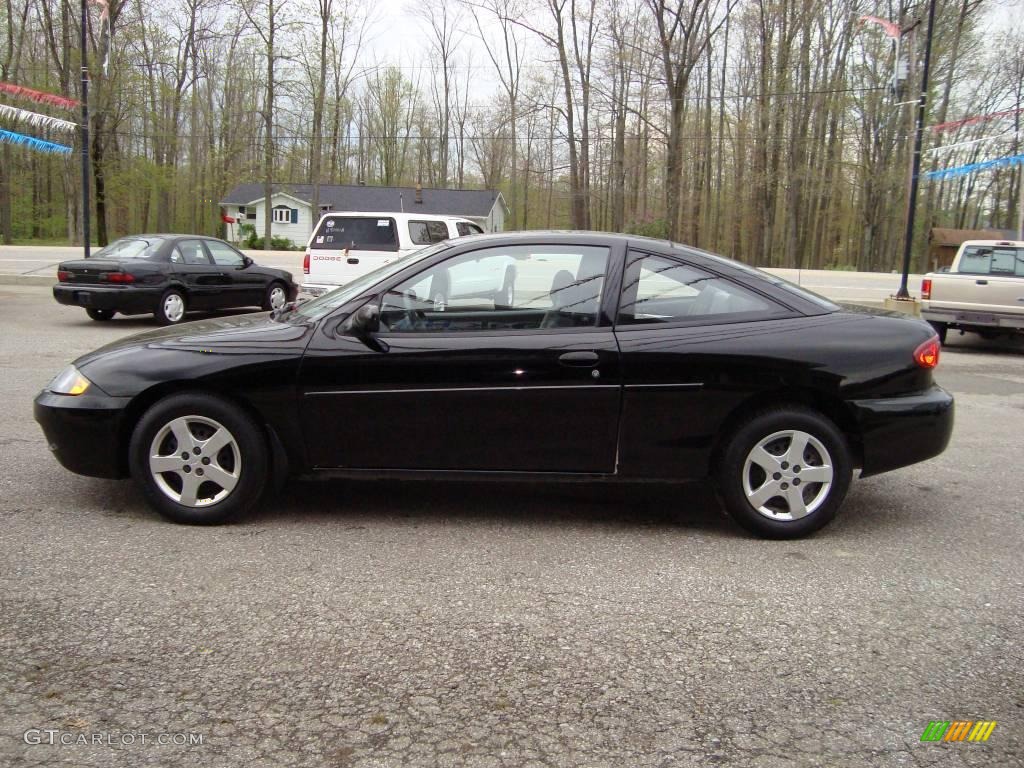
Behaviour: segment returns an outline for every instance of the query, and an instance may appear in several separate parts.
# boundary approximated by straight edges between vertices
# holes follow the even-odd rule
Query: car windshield
[[[380,281],[419,261],[452,247],[449,243],[443,242],[414,252],[390,262],[320,297],[301,304],[289,315],[289,319],[315,320],[320,319],[357,296]]]
[[[138,258],[142,259],[149,258],[155,255],[165,240],[161,238],[143,238],[133,237],[118,239],[93,254],[94,257],[118,258]]]

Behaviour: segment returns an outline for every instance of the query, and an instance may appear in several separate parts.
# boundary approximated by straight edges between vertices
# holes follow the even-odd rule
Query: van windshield
[[[339,250],[344,249],[368,251],[399,251],[397,231],[394,219],[386,217],[329,216],[322,219],[310,242],[310,249],[326,249]]]
[[[300,304],[288,317],[306,320],[316,320],[321,318],[355,298],[379,282],[417,262],[452,247],[449,242],[443,242],[416,251],[394,260],[344,285],[317,298]]]

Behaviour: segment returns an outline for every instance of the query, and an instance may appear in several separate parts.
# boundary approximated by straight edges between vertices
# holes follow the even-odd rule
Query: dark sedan
[[[169,235],[138,235],[119,239],[94,254],[92,258],[60,263],[58,270],[58,284],[53,287],[54,298],[61,304],[82,307],[93,320],[108,321],[118,313],[132,315],[152,313],[161,325],[183,322],[188,311],[258,306],[266,310],[278,309],[296,298],[297,286],[287,271],[259,266],[231,245],[219,239],[192,235]]]
[[[747,529],[767,537],[790,538],[814,532],[836,515],[856,467],[867,476],[928,459],[945,450],[953,426],[953,398],[932,382],[940,347],[932,328],[918,319],[862,309],[844,308],[767,274],[707,253],[663,241],[590,233],[524,233],[461,238],[416,252],[313,301],[281,311],[200,322],[123,339],[75,361],[35,399],[35,414],[57,459],[72,472],[102,477],[134,477],[157,512],[180,523],[218,523],[253,509],[275,479],[288,473],[311,476],[622,481],[713,481],[728,512]],[[512,258],[516,266],[511,302],[460,297],[459,283]],[[434,303],[435,287],[447,286],[448,299]]]

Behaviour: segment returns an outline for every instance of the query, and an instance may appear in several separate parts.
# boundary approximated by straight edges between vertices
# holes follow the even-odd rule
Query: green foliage
[[[830,263],[823,265],[823,269],[835,271],[845,271],[852,272],[857,271],[856,265],[844,263]]]
[[[655,218],[649,215],[638,221],[631,222],[626,228],[626,233],[655,238],[666,238],[668,234],[668,227],[665,218]]]

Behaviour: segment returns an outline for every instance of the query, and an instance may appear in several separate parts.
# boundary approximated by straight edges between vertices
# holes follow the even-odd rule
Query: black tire
[[[158,305],[154,313],[157,323],[164,326],[180,323],[184,320],[188,309],[188,303],[185,295],[180,289],[168,289],[161,297]],[[173,310],[173,304],[169,307],[169,300],[173,301],[172,297],[176,297],[181,303],[180,315]]]
[[[177,523],[207,525],[224,523],[250,512],[257,507],[264,493],[269,466],[267,441],[260,430],[240,408],[217,396],[195,392],[189,392],[170,396],[157,402],[145,412],[133,432],[129,447],[130,473],[152,507],[164,517]],[[151,457],[173,462],[181,468],[158,472],[151,463]],[[232,441],[206,454],[204,450],[215,435]],[[194,441],[190,450],[183,450],[178,438],[183,423],[188,431],[186,438]],[[194,503],[190,503],[189,492],[195,496]],[[190,454],[187,460],[181,458],[184,453]]]
[[[287,287],[279,281],[273,281],[267,287],[265,291],[263,301],[261,307],[264,311],[270,311],[276,308],[273,304],[275,290],[280,292],[283,297],[283,300],[280,305],[282,308],[287,301]]]
[[[756,413],[731,433],[724,445],[715,479],[720,498],[731,517],[744,528],[761,537],[775,539],[799,538],[818,530],[832,520],[847,493],[852,475],[852,464],[846,439],[832,422],[816,411],[800,406],[780,406]],[[787,452],[792,449],[800,434],[810,437],[802,454],[803,466],[788,461]],[[763,447],[762,460],[772,463],[777,455],[779,463],[770,476],[753,458],[753,451]],[[828,474],[820,465],[831,466],[830,483],[807,481],[807,476],[820,477]],[[748,488],[761,507],[757,509],[748,497]],[[791,503],[789,495],[797,493],[801,496]],[[767,496],[775,489],[779,489],[779,495]],[[744,484],[745,472],[748,476],[746,488]]]
[[[114,310],[110,310],[91,308],[87,308],[86,311],[88,317],[95,321],[101,322],[110,321],[114,317],[116,313]]]
[[[508,310],[512,308],[514,301],[514,294],[515,274],[512,268],[507,267],[502,287],[499,293],[495,296],[494,301],[496,310]]]
[[[928,321],[931,326],[938,336],[940,344],[945,344],[948,330],[948,323],[933,321]]]

